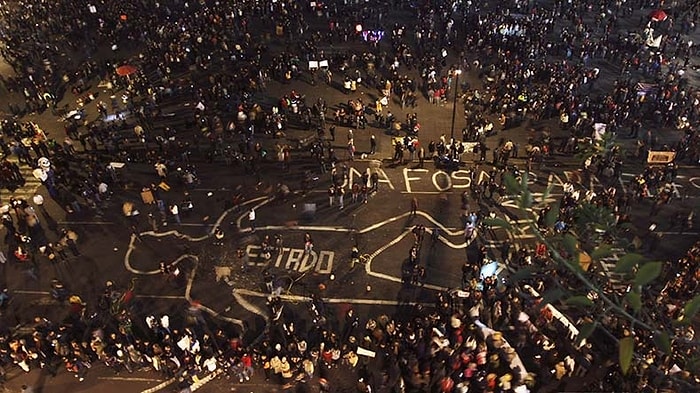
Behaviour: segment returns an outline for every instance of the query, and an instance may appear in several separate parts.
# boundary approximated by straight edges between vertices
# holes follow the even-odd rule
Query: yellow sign
[[[649,151],[648,154],[647,163],[653,165],[658,165],[671,163],[675,159],[676,153],[669,151]]]

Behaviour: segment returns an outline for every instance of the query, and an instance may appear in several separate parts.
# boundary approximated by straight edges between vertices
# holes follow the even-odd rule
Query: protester
[[[632,159],[644,163],[650,150],[659,148],[677,153],[674,165],[645,169],[628,189],[616,186],[628,159],[619,148],[591,156],[581,169],[584,185],[594,176],[606,183],[605,190],[568,190],[559,202],[557,218],[551,226],[541,223],[544,230],[562,234],[573,224],[576,207],[585,202],[612,209],[621,228],[629,219],[629,209],[652,202],[651,217],[679,198],[674,183],[679,162],[696,164],[700,158],[698,94],[684,76],[698,50],[687,34],[695,31],[698,14],[679,6],[666,24],[644,17],[640,34],[652,28],[665,36],[664,43],[653,50],[620,34],[621,21],[649,2],[554,2],[551,6],[519,2],[494,5],[439,1],[423,6],[408,1],[316,4],[317,10],[295,1],[178,2],[174,4],[115,2],[85,8],[67,0],[44,2],[21,0],[1,9],[4,46],[0,52],[18,76],[2,80],[8,89],[22,94],[24,106],[10,105],[10,111],[17,115],[48,110],[64,118],[66,138],[44,133],[35,123],[2,120],[4,156],[17,156],[0,164],[0,182],[10,190],[25,183],[18,165],[35,167],[41,157],[51,160],[40,175],[50,197],[71,216],[102,212],[107,190],[120,190],[124,184],[111,162],[144,162],[154,169],[153,200],[166,226],[169,214],[180,224],[180,202],[165,203],[170,181],[191,189],[199,182],[189,156],[200,153],[208,159],[234,163],[261,185],[267,148],[264,137],[283,138],[290,123],[308,129],[325,128],[325,105],[308,106],[303,93],[292,90],[271,107],[255,100],[271,79],[286,83],[308,77],[301,64],[312,59],[330,59],[325,74],[329,86],[340,85],[348,100],[339,105],[329,132],[332,142],[344,126],[358,131],[368,126],[367,114],[372,113],[359,96],[367,92],[375,96],[376,126],[414,136],[422,130],[415,112],[398,121],[388,108],[399,104],[404,109],[424,104],[445,105],[455,96],[464,110],[463,141],[477,143],[480,162],[486,162],[488,149],[496,170],[473,191],[491,205],[505,194],[504,175],[520,176],[520,169],[509,164],[524,152],[528,172],[542,169],[556,154],[573,155],[590,148],[603,124],[608,132],[637,138],[647,128]],[[417,392],[436,386],[443,390],[509,391],[520,383],[536,389],[578,373],[599,358],[589,347],[570,352],[552,315],[538,312],[539,298],[522,299],[516,288],[473,273],[487,262],[488,253],[482,251],[464,278],[468,299],[458,302],[444,294],[433,313],[415,309],[415,317],[396,321],[386,316],[350,324],[341,333],[325,326],[308,333],[289,330],[295,321],[276,320],[288,330],[278,337],[267,337],[259,348],[248,348],[266,360],[266,375],[279,374],[278,382],[292,383],[292,376],[344,364],[356,367],[360,345],[386,354],[383,364],[356,369],[363,389],[397,386],[400,379]],[[161,321],[152,323],[152,333],[137,340],[129,331],[129,317],[119,313],[116,330],[99,332],[87,349],[71,326],[36,320],[37,340],[25,344],[6,336],[11,360],[22,368],[64,362],[81,381],[97,358],[117,370],[150,365],[168,377],[186,370],[192,375],[228,363],[239,381],[250,378],[250,359],[237,338],[218,331],[215,338],[189,329],[176,331]],[[19,200],[3,218],[11,253],[20,264],[30,260],[35,250],[52,245],[34,215]],[[665,276],[669,283],[658,300],[668,305],[669,315],[659,315],[662,325],[675,318],[697,283],[695,246],[679,267],[680,280]],[[328,203],[343,208],[347,169],[321,134],[311,150],[322,171],[331,170]],[[79,109],[72,117],[57,105],[65,95],[74,95],[81,109],[96,99],[87,86],[97,77],[104,78],[109,90],[124,95],[96,103],[101,120],[83,123]],[[522,150],[508,138],[487,147],[487,138],[523,124],[552,120],[567,136],[557,145],[551,130],[534,131]],[[508,368],[515,357],[499,336],[478,328],[477,321],[497,329],[512,330],[516,348],[536,360],[535,376]],[[117,63],[91,59],[105,45],[115,51],[139,48],[144,54],[129,60],[137,69],[127,79],[119,74]],[[186,136],[159,123],[170,100],[192,102],[180,107],[194,133]],[[443,163],[462,162],[464,145],[444,137],[428,145],[428,154]],[[511,262],[517,265],[537,264],[555,270],[547,248],[520,250]],[[416,137],[395,142],[395,161],[402,164],[418,152],[421,168],[425,154]],[[683,135],[674,146],[659,146],[652,128],[676,127]],[[368,201],[367,179],[349,186],[353,204]],[[65,69],[64,49],[88,54],[75,69]],[[64,230],[58,244],[79,256],[77,237]],[[387,20],[394,8],[411,13],[411,25]],[[610,91],[602,90],[606,71],[597,66],[602,61],[616,71]],[[418,244],[409,283],[422,284]],[[356,151],[353,130],[348,130],[347,159],[353,161]],[[600,321],[614,331],[634,330],[619,320]],[[356,31],[355,21],[383,27],[379,32]],[[295,164],[287,147],[280,150],[284,170]],[[479,86],[457,82],[462,71],[478,78]],[[350,43],[351,48],[327,55],[322,47]],[[659,240],[653,229],[641,235],[648,246]],[[251,233],[256,231],[256,211],[247,212]],[[138,214],[128,214],[131,227],[138,228]],[[553,282],[530,282],[534,288],[549,288]],[[640,370],[638,380],[652,378],[651,371]],[[412,199],[410,216],[417,215],[418,200]],[[226,343],[228,359],[215,359]],[[473,219],[469,231],[478,231],[480,218]],[[372,172],[371,189],[377,192],[378,180]],[[271,42],[285,47],[273,52],[267,45]],[[33,201],[44,212],[44,197]],[[157,231],[157,222],[149,216],[149,226]],[[675,372],[673,366],[663,365],[663,372]],[[205,73],[206,78],[193,78],[191,73]],[[14,9],[33,9],[30,16]],[[371,137],[370,154],[378,147]],[[608,391],[617,385],[602,381]],[[190,310],[201,321],[199,308]],[[200,364],[191,358],[199,352]]]

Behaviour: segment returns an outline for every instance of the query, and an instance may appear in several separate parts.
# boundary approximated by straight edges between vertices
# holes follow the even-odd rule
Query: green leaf
[[[514,273],[509,276],[510,280],[515,283],[519,281],[531,278],[535,274],[541,269],[535,266],[526,266],[516,270]]]
[[[631,271],[636,265],[646,261],[646,259],[643,255],[635,253],[628,253],[620,258],[617,262],[614,271],[617,273],[627,273]]]
[[[660,275],[663,266],[661,262],[650,262],[641,266],[638,271],[634,279],[634,284],[638,286],[643,286],[649,283],[655,279]]]
[[[484,225],[486,225],[492,227],[500,227],[508,230],[512,230],[512,225],[503,219],[499,218],[484,218],[483,221]]]
[[[542,198],[542,203],[546,203],[546,202],[550,195],[554,185],[550,183],[549,183],[543,193]]]
[[[528,186],[528,181],[529,173],[526,169],[525,171],[522,171],[521,178],[521,182],[520,186],[522,190],[527,190]]]
[[[574,236],[568,233],[564,235],[563,240],[563,244],[565,249],[570,256],[574,256],[577,255],[578,251],[577,247],[578,241]]]
[[[689,323],[700,310],[700,295],[694,296],[694,298],[687,302],[684,308],[683,316],[678,320],[684,322]]]
[[[695,356],[687,360],[684,369],[687,370],[696,375],[700,374],[700,357]]]
[[[619,361],[621,370],[623,374],[626,374],[629,369],[630,368],[634,350],[634,338],[630,336],[623,338],[619,340]]]
[[[524,189],[522,193],[521,192],[519,207],[522,209],[527,209],[531,207],[533,203],[533,198],[532,194],[528,189]]]
[[[598,322],[592,322],[590,323],[585,323],[581,325],[579,329],[579,333],[576,338],[575,344],[578,346],[580,345],[582,341],[590,337],[597,327]]]
[[[519,195],[522,189],[520,185],[516,180],[511,174],[506,174],[504,178],[505,187],[508,194],[509,195]]]
[[[610,256],[613,254],[612,247],[611,245],[607,244],[601,244],[601,245],[591,252],[591,258],[595,260],[599,260]]]
[[[550,209],[546,214],[545,218],[545,222],[547,226],[548,227],[552,227],[556,221],[559,215],[559,213],[558,209]]]
[[[619,229],[624,230],[634,230],[635,228],[633,224],[628,222],[621,224],[618,227]]]
[[[640,293],[635,290],[636,291],[631,291],[626,294],[625,297],[627,301],[630,305],[635,313],[640,311],[642,305]]]
[[[671,342],[669,334],[664,331],[657,334],[655,334],[653,340],[656,347],[660,349],[667,354],[671,354]]]
[[[552,304],[550,303],[556,302],[563,298],[566,294],[563,290],[557,288],[545,291],[542,295],[542,301],[540,304],[541,308],[542,307],[547,304]]]
[[[591,300],[586,296],[574,296],[567,299],[566,299],[565,303],[568,305],[580,307],[590,307],[594,305],[593,301]]]

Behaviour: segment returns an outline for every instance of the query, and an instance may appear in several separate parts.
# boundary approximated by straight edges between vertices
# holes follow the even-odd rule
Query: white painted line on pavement
[[[121,381],[130,382],[128,381],[135,382],[161,382],[164,380],[158,379],[149,378],[129,377],[121,377],[116,376],[112,377],[99,377],[96,379],[103,380]]]
[[[138,294],[134,297],[140,298],[163,299],[185,299],[185,296],[175,295],[138,295]],[[45,291],[23,290],[19,289],[13,291],[12,290],[13,294],[35,295],[42,296],[48,296],[51,294],[49,291]]]
[[[223,369],[219,368],[218,369],[205,377],[199,380],[190,386],[190,391],[193,392],[197,390],[214,379],[217,376],[223,372]]]
[[[416,212],[416,216],[420,216],[426,219],[432,223],[437,227],[443,232],[450,236],[458,236],[463,234],[463,230],[453,231],[446,227],[436,220],[429,214],[420,210]],[[392,222],[411,216],[411,211],[404,213],[382,221],[376,223],[358,231],[358,233],[366,233],[381,227]]]
[[[13,290],[15,291],[11,291],[15,294],[21,294],[40,295],[50,295],[50,292],[46,291],[42,291],[24,290]]]
[[[62,225],[116,225],[116,223],[114,222],[98,221],[58,221],[57,224]]]
[[[268,313],[256,306],[249,302],[242,296],[238,290],[234,289],[232,292],[233,297],[238,303],[241,306],[245,309],[250,312],[258,315],[262,317],[268,324],[269,320]]]
[[[372,299],[350,298],[322,298],[323,302],[330,304],[343,304],[347,303],[349,304],[372,305],[385,305],[392,306],[403,305],[407,303],[392,300]],[[233,292],[239,296],[248,296],[252,297],[265,298],[269,296],[269,294],[245,289],[234,289]],[[291,302],[306,302],[311,300],[311,297],[297,295],[281,294],[280,299]],[[435,303],[421,303],[413,302],[409,304],[415,305],[418,304],[426,306],[431,306]]]
[[[264,196],[248,201],[242,205],[251,204],[261,200],[262,198],[262,202],[258,203],[251,208],[256,210],[262,206],[272,201],[274,199],[266,196]],[[240,215],[236,221],[237,226],[241,232],[245,232],[244,231],[241,226],[241,221],[242,223],[243,218],[248,216],[248,212],[244,210],[244,212]],[[249,232],[251,228],[247,228]],[[233,208],[228,210],[233,210]]]
[[[168,386],[175,382],[178,378],[174,377],[161,383],[160,384],[148,389],[142,391],[141,393],[154,393],[161,390],[165,389]]]
[[[196,237],[181,233],[174,229],[169,231],[163,232],[146,231],[139,234],[141,236],[162,237],[173,236],[179,239],[183,239],[192,242],[197,242],[205,240],[211,237],[214,231],[234,208],[230,208],[223,213],[212,225],[211,230],[206,234],[202,236]],[[129,244],[124,257],[124,264],[126,269],[134,274],[145,275],[153,275],[160,274],[160,270],[143,271],[132,267],[130,259],[132,253],[136,248],[136,236],[132,233]],[[175,265],[186,258],[192,258],[196,260],[198,256],[186,254],[179,257],[170,264]],[[251,204],[263,199],[268,199],[264,196],[244,202],[242,205]]]
[[[223,316],[218,312],[200,303],[198,309],[205,312],[209,314],[213,317],[234,324],[238,325],[242,331],[245,331],[245,326],[242,320],[234,318]],[[199,266],[199,258],[196,259],[197,262],[190,275],[188,279],[187,285],[185,291],[185,298],[190,304],[193,300],[191,297],[191,291],[192,287],[196,274],[196,272]]]
[[[372,271],[371,266],[374,259],[378,255],[399,242],[411,232],[410,230],[406,230],[394,239],[380,248],[370,255],[370,257],[365,266],[367,275],[385,280],[399,283],[403,283],[403,280],[399,277],[383,273]],[[443,237],[439,235],[439,239],[447,245],[455,249],[468,247],[466,241],[462,247],[453,244]],[[431,284],[425,284],[421,287],[439,291],[447,290],[448,288],[443,287]],[[433,232],[428,229],[429,234]]]
[[[266,230],[271,231],[289,230],[318,231],[343,232],[348,233],[353,231],[352,229],[343,227],[331,226],[300,226],[296,225],[290,226],[275,226],[271,225],[269,226],[256,226],[256,231]],[[239,230],[242,233],[251,233],[251,228],[243,228]]]
[[[177,300],[181,300],[186,299],[185,296],[177,295],[136,295],[134,296],[138,298],[157,299],[164,299]]]

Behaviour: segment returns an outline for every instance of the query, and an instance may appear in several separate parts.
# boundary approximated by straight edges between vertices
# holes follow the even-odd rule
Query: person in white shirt
[[[170,207],[170,211],[174,218],[177,224],[180,225],[181,223],[181,219],[179,215],[179,206],[178,208],[177,204],[172,204]]]
[[[256,228],[255,227],[256,214],[254,209],[251,209],[248,215],[249,225],[250,223],[251,232],[255,232]]]

